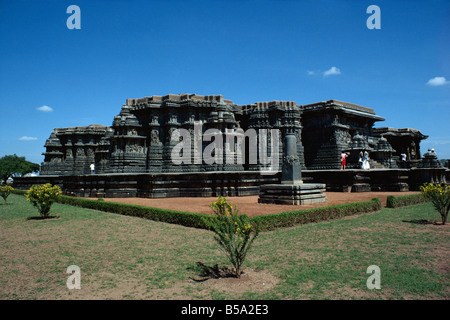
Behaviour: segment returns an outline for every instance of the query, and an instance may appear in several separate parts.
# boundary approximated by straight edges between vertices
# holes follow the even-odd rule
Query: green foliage
[[[396,208],[406,206],[413,205],[429,201],[423,197],[422,194],[415,194],[413,195],[409,195],[394,197],[396,196],[391,195],[387,197],[387,202],[386,206],[389,208]]]
[[[217,219],[218,215],[203,214],[197,213],[177,211],[151,207],[118,203],[106,201],[93,200],[62,195],[56,202],[101,211],[145,218],[156,221],[182,225],[187,227],[191,227],[205,229],[211,229],[210,225]],[[377,197],[369,201],[356,203],[344,204],[318,208],[270,214],[248,218],[251,224],[258,225],[259,231],[264,231],[273,230],[279,228],[290,227],[299,224],[303,224],[322,221],[353,215],[381,210],[381,202]],[[12,193],[21,194],[26,194],[26,191],[15,189]],[[215,212],[214,208],[210,208]]]
[[[50,209],[52,205],[61,195],[61,189],[57,186],[53,186],[49,183],[42,185],[33,185],[30,189],[26,194],[27,200],[35,206],[38,210],[41,216],[45,218],[49,216]]]
[[[0,186],[0,196],[4,199],[5,205],[8,197],[14,189],[10,186],[6,185],[4,186]]]
[[[395,196],[390,195],[386,197],[388,198],[387,199],[386,206],[390,208],[395,208]]]
[[[210,207],[217,216],[225,216],[229,214],[232,210],[232,205],[229,203],[227,201],[225,197],[219,196],[215,202],[210,203]]]
[[[33,172],[39,172],[40,168],[39,164],[33,163],[26,160],[25,157],[20,157],[15,154],[13,155],[7,155],[1,158],[0,159],[0,180],[4,180],[5,184],[9,177],[21,176]]]
[[[236,207],[234,207],[223,197],[219,196],[216,202],[211,203],[210,206],[218,219],[212,220],[206,220],[205,222],[215,234],[214,238],[226,255],[228,259],[234,268],[233,275],[239,278],[242,272],[241,269],[248,252],[259,233],[258,227],[253,225],[247,215],[240,215]]]
[[[0,224],[3,232],[0,244],[0,252],[9,258],[2,261],[2,288],[11,287],[15,290],[0,290],[0,299],[40,300],[61,298],[61,283],[61,271],[71,264],[79,264],[95,286],[85,286],[79,299],[88,299],[93,296],[103,299],[117,299],[106,287],[127,287],[127,279],[136,279],[141,286],[122,292],[122,299],[160,299],[163,287],[163,299],[181,299],[186,296],[193,299],[266,300],[324,300],[377,299],[388,300],[421,299],[448,300],[450,277],[446,255],[436,249],[438,244],[449,243],[450,233],[437,231],[436,226],[417,222],[433,219],[437,214],[430,202],[395,210],[383,208],[377,213],[362,215],[354,219],[334,220],[324,223],[310,224],[261,233],[254,243],[244,265],[256,270],[266,285],[250,286],[244,291],[216,290],[217,286],[203,286],[202,282],[188,281],[184,286],[176,286],[181,281],[202,277],[197,261],[201,260],[211,272],[222,271],[216,268],[215,263],[230,264],[218,259],[216,250],[204,250],[210,247],[213,233],[162,223],[125,218],[77,207],[55,204],[51,208],[62,218],[45,224],[24,222],[37,210],[14,192],[7,200],[15,205],[0,206]],[[381,269],[381,290],[367,290],[366,282],[370,274],[366,274],[367,266],[377,264]],[[17,286],[17,280],[29,281],[25,274],[16,272],[19,266],[46,271],[36,278],[35,286]],[[106,266],[114,270],[107,277],[101,272]],[[10,254],[13,249],[19,252],[39,252],[39,254]],[[37,286],[44,291],[36,291]]]
[[[371,212],[377,211],[381,209],[381,202],[378,198],[374,198],[370,201],[336,205],[303,210],[293,211],[257,216],[252,218],[252,221],[257,223],[261,230],[273,230],[278,228],[289,227],[299,224],[305,224],[314,222],[325,221],[332,219],[341,218],[347,216]]]
[[[156,221],[182,225],[188,227],[201,228],[206,229],[207,227],[204,221],[214,219],[214,217],[210,215],[197,213],[185,212],[135,205],[125,204],[106,201],[99,201],[62,195],[58,201],[60,203],[96,210],[124,215],[144,218]]]
[[[450,186],[446,185],[443,186],[439,184],[433,184],[426,183],[420,187],[421,192],[424,198],[429,199],[432,203],[434,207],[439,213],[441,216],[442,224],[445,224],[447,219],[448,213],[450,209]]]

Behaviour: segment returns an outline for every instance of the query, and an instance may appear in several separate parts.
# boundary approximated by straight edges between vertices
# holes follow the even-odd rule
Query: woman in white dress
[[[367,170],[369,170],[370,169],[369,156],[368,152],[366,150],[364,153],[362,165],[362,169]]]

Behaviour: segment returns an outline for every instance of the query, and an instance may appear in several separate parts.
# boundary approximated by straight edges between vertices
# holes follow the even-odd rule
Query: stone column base
[[[326,195],[324,193],[326,188],[326,184],[301,183],[303,184],[269,184],[260,186],[260,193],[258,203],[273,204],[296,205],[304,205],[309,204],[322,203],[327,201]]]

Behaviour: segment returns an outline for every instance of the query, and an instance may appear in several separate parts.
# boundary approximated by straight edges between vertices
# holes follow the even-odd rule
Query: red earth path
[[[384,207],[386,204],[386,199],[388,195],[400,196],[421,193],[419,192],[364,192],[358,193],[336,192],[326,192],[328,201],[324,203],[309,205],[300,205],[302,206],[290,205],[258,204],[258,196],[230,197],[225,197],[228,201],[237,206],[239,213],[253,216],[273,213],[327,206],[346,203],[367,201],[373,198],[379,198]],[[215,201],[216,197],[208,197],[204,198],[198,197],[181,197],[179,198],[160,198],[156,199],[144,198],[106,198],[103,200],[108,201],[139,205],[182,211],[202,213],[212,213],[209,204]]]

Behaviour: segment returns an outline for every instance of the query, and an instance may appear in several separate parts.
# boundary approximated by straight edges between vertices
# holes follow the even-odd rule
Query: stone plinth
[[[324,193],[326,186],[325,184],[316,183],[303,183],[302,179],[300,162],[297,155],[297,145],[295,133],[291,132],[285,136],[285,156],[282,168],[281,180],[281,184],[268,184],[260,186],[260,193],[258,203],[297,205],[320,203],[327,201],[327,199]]]
[[[322,192],[325,192],[326,186],[325,184],[304,183],[300,184],[274,184],[264,185],[260,187],[260,196],[258,200],[259,203],[293,205],[302,205],[326,202],[327,200],[326,195]]]

